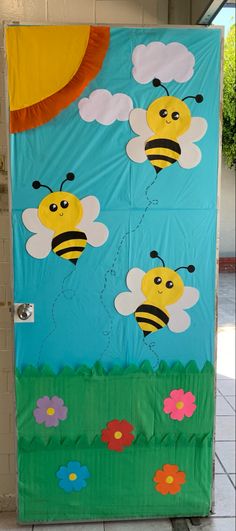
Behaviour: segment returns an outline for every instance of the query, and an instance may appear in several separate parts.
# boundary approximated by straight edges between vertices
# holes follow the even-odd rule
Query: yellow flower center
[[[185,404],[181,401],[178,401],[176,404],[176,408],[179,410],[183,409],[184,405]]]
[[[117,430],[114,434],[114,438],[117,439],[121,439],[122,437],[122,432],[118,431]]]
[[[167,484],[171,484],[175,481],[174,480],[173,476],[167,476],[166,478],[166,482]]]
[[[70,473],[69,476],[70,481],[75,481],[77,479],[77,475],[74,473]]]
[[[51,416],[54,415],[55,411],[55,409],[51,407],[49,407],[46,411],[47,415]]]

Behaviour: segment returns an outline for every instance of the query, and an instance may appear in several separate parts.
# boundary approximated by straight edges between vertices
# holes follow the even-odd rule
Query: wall
[[[229,256],[231,257],[235,256],[235,173],[233,169],[230,170],[223,161],[222,166],[221,193],[220,225],[220,256],[225,257]]]
[[[14,416],[11,320],[9,309],[12,300],[10,287],[9,226],[7,191],[7,134],[4,92],[4,73],[3,28],[0,28],[0,168],[0,509],[15,509],[16,476],[14,441],[15,437],[14,430],[15,421]],[[63,0],[1,0],[0,13],[0,19],[8,22],[21,21],[32,23],[66,23],[73,22],[130,24],[135,25],[187,24],[191,23],[191,0]],[[227,171],[223,179],[223,193],[226,194],[222,201],[223,210],[222,219],[223,223],[221,235],[223,252],[231,251],[231,230],[229,202],[233,208],[231,186],[233,176]],[[1,170],[1,155],[4,156],[3,166]]]

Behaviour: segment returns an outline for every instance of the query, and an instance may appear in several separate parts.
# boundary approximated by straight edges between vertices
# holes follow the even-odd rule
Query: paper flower
[[[67,416],[68,408],[64,406],[64,402],[60,397],[54,396],[50,399],[47,395],[37,400],[37,407],[33,412],[35,419],[38,424],[42,424],[44,423],[46,427],[54,427],[58,426],[60,420],[66,420]]]
[[[101,439],[104,442],[108,443],[108,449],[120,452],[123,451],[125,446],[130,446],[135,436],[131,432],[134,428],[130,423],[125,420],[120,421],[118,420],[114,420],[107,423],[107,428],[102,430],[102,434]]]
[[[76,461],[71,461],[65,466],[61,466],[57,472],[56,475],[59,480],[59,487],[66,491],[66,492],[79,491],[87,486],[87,484],[85,480],[89,478],[90,474],[86,466],[81,466],[80,462]]]
[[[192,416],[197,406],[193,403],[195,400],[195,396],[190,392],[185,393],[183,389],[179,389],[170,391],[170,396],[164,400],[164,406],[163,410],[166,414],[170,414],[170,418],[179,421],[183,420],[184,416],[188,417]]]
[[[186,476],[184,472],[180,471],[177,465],[165,464],[162,470],[157,470],[153,479],[156,484],[155,489],[159,492],[164,495],[169,494],[173,495],[178,493],[181,489],[181,485],[183,485],[186,481]]]

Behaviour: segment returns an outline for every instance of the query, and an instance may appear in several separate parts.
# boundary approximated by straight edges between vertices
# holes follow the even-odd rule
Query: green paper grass
[[[214,373],[212,365],[208,362],[201,371],[193,361],[185,367],[179,362],[170,367],[163,361],[155,373],[146,361],[140,368],[131,365],[124,370],[118,367],[106,372],[98,362],[92,369],[84,366],[74,370],[67,367],[56,375],[47,366],[38,370],[30,366],[16,374],[17,408],[19,491],[19,517],[21,522],[36,522],[158,517],[167,516],[200,516],[209,514],[211,499],[213,419],[214,415]],[[133,427],[134,441],[121,452],[109,450],[107,444],[101,441],[101,431],[114,419],[128,421]],[[60,420],[57,427],[46,427],[45,423],[39,424],[34,415],[38,399],[45,396],[61,398],[68,409],[66,419]],[[180,421],[171,419],[163,410],[164,399],[169,397],[172,390],[183,389],[185,393],[190,391],[195,397],[196,408],[191,417],[185,417]],[[177,495],[163,495],[156,491],[153,478],[157,470],[161,470],[165,464],[177,465],[186,475],[186,481]],[[77,492],[64,492],[56,475],[61,466],[67,466],[70,461],[77,461],[88,468],[90,476],[86,481],[86,486]]]

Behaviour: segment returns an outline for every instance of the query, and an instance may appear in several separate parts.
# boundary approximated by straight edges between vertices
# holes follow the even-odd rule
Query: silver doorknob
[[[17,309],[17,314],[19,318],[20,319],[24,321],[28,319],[32,316],[33,310],[33,308],[31,304],[24,303],[24,304],[19,305],[19,306]]]

